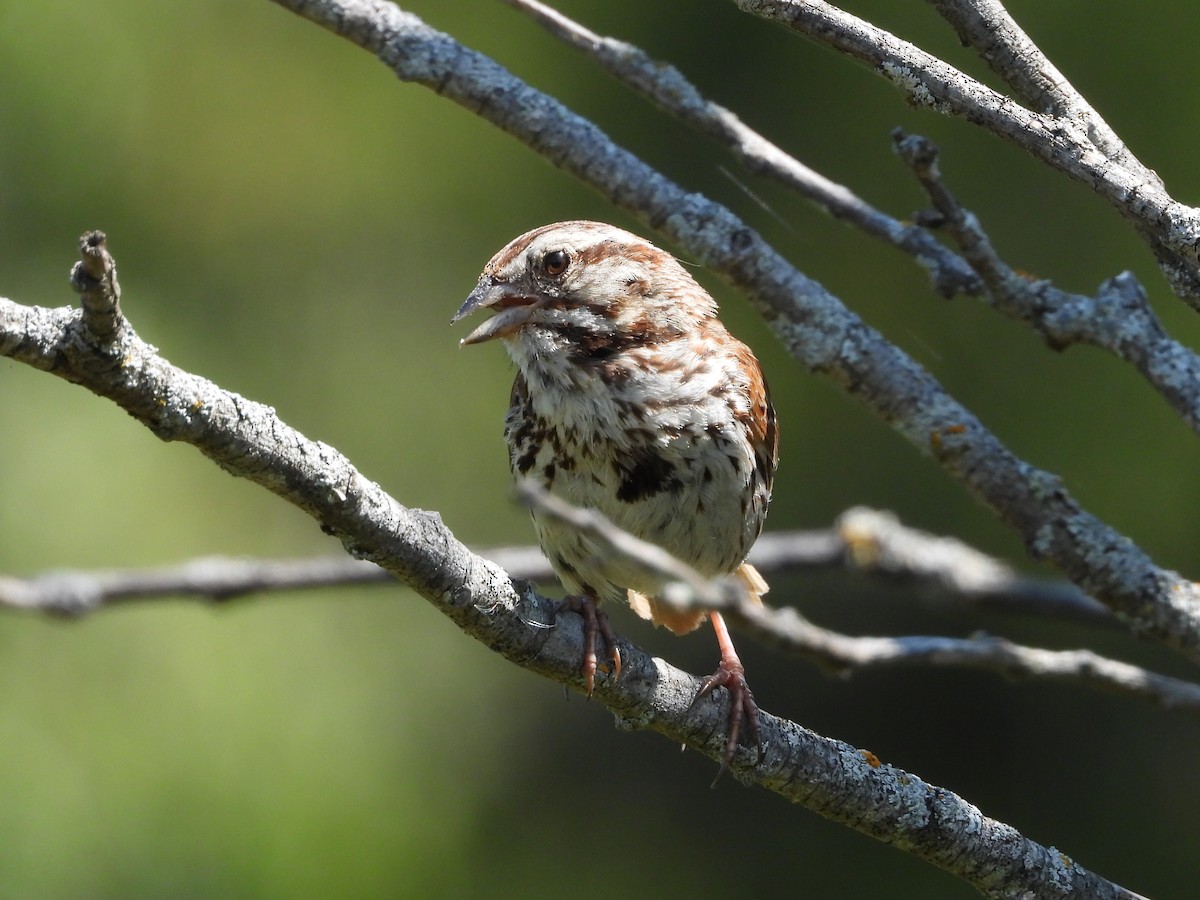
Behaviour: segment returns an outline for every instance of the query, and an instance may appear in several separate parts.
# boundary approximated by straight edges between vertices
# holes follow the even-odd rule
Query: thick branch
[[[473,636],[520,665],[578,688],[582,633],[578,616],[563,615],[555,628],[530,628],[528,621],[551,621],[553,606],[459,543],[435,513],[407,509],[357,472],[346,458],[324,443],[311,441],[279,420],[274,411],[170,365],[122,320],[112,341],[95,338],[80,310],[28,308],[0,299],[0,353],[65,378],[117,403],[161,438],[189,443],[232,473],[267,488],[308,513],[355,556],[382,565]],[[848,745],[822,737],[785,720],[764,714],[760,723],[766,753],[741,752],[730,767],[741,780],[756,783],[881,840],[897,844],[998,896],[1018,889],[1044,896],[1130,897],[1135,896],[988,817],[965,801]],[[601,679],[595,695],[629,726],[650,728],[718,759],[723,751],[726,712],[716,700],[692,704],[700,680],[621,641],[624,674],[619,680]]]
[[[603,132],[553,99],[529,87],[486,56],[470,50],[390,4],[365,0],[274,0],[378,55],[401,79],[425,85],[498,126],[679,244],[750,298],[797,359],[838,383],[969,487],[1023,536],[1033,556],[1052,560],[1073,581],[1137,629],[1200,661],[1200,587],[1177,574],[1160,568],[1136,545],[1082,508],[1057,478],[1018,459],[922,367],[865,323],[816,282],[800,273],[725,207],[684,190],[608,139]]]
[[[970,265],[917,225],[902,223],[871,206],[844,186],[824,178],[742,123],[732,112],[704,98],[676,68],[655,60],[633,45],[595,33],[536,0],[504,0],[530,15],[556,36],[588,54],[622,82],[644,94],[667,111],[730,148],[747,167],[791,187],[839,220],[845,221],[913,256],[929,270],[935,286],[942,295],[978,294],[985,282],[992,302],[999,309],[1033,324],[1055,349],[1082,342],[1104,347],[1135,366],[1195,430],[1200,430],[1200,358],[1166,335],[1137,282],[1128,273],[1106,283],[1095,299],[1072,294],[1017,274],[998,259],[975,219],[960,208],[941,183],[932,146],[917,137],[898,142],[902,156],[918,174]],[[1050,64],[998,4],[977,0],[931,0],[1013,84],[1056,115],[1069,115],[1087,123],[1092,139],[1102,141],[1107,155],[1127,165],[1139,165],[1112,131]],[[916,142],[928,149],[921,153],[907,149]]]

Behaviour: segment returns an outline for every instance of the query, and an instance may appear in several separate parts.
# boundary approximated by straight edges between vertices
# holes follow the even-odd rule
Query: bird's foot
[[[614,680],[620,676],[622,665],[620,653],[614,633],[609,625],[607,615],[599,609],[597,601],[589,595],[571,595],[560,601],[555,608],[555,617],[561,611],[566,610],[579,613],[584,618],[584,656],[581,671],[585,680],[587,697],[592,696],[595,678],[598,667],[598,659],[596,648],[598,635],[605,644],[606,656],[612,663],[612,676]]]
[[[722,658],[715,672],[705,678],[693,701],[692,706],[719,687],[724,687],[730,694],[730,705],[726,731],[726,742],[721,766],[713,782],[713,787],[732,762],[744,726],[755,745],[761,759],[762,743],[759,726],[759,709],[745,678],[744,669],[738,658]]]

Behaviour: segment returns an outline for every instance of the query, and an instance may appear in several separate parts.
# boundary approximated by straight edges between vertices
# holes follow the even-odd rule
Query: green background
[[[403,588],[385,587],[257,598],[215,609],[166,600],[70,622],[0,615],[0,897],[730,897],[735,896],[972,897],[972,889],[927,865],[730,779],[709,791],[714,764],[650,734],[616,732],[609,715],[487,652]],[[549,221],[586,216],[641,228],[521,145],[424,88],[401,84],[372,57],[265,0],[0,3],[0,296],[55,307],[75,301],[65,279],[83,230],[104,228],[120,267],[125,314],[172,362],[276,408],[286,422],[339,449],[407,506],[438,509],[458,536],[478,548],[533,540],[526,516],[512,500],[500,430],[512,369],[499,346],[459,351],[448,321],[490,255],[517,233]],[[726,203],[931,371],[1024,459],[1060,474],[1083,503],[1174,569],[1197,572],[1197,441],[1131,369],[1095,349],[1052,353],[1030,332],[971,299],[939,300],[915,265],[761,180],[630,94],[522,16],[491,0],[424,0],[403,5],[559,97],[681,183]],[[741,641],[752,684],[763,707],[878,753],[1117,881],[1156,898],[1194,896],[1200,724],[1188,716],[1081,689],[943,669],[870,672],[840,679]],[[1195,345],[1197,316],[1170,295],[1143,245],[1103,201],[970,126],[910,108],[882,78],[717,0],[571,2],[560,8],[679,66],[704,90],[806,162],[900,218],[924,204],[889,145],[894,125],[935,137],[951,187],[980,215],[1009,263],[1084,293],[1126,267],[1141,276],[1173,335]],[[297,556],[340,552],[313,522],[260,489],[227,476],[189,447],[163,444],[115,407],[59,380],[0,359],[0,573],[162,564],[202,555]],[[802,372],[740,298],[705,273],[729,326],[758,350],[777,396],[784,448],[769,528],[824,527],[849,505],[888,507],[916,526],[958,536],[1031,570],[1019,540],[934,465],[829,384]],[[1037,41],[1183,203],[1196,201],[1197,16],[1184,0],[1139,6],[1025,0],[1009,5]],[[1049,647],[1087,646],[1189,678],[1195,673],[1170,653],[1105,629],[976,615],[834,575],[774,583],[771,599],[853,633],[970,633],[978,628]],[[979,76],[989,77],[927,5],[873,0],[853,9]],[[706,632],[681,641],[616,612],[617,628],[690,671],[710,671],[716,651]]]

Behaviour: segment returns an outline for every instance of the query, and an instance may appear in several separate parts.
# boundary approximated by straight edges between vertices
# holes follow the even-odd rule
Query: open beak
[[[511,285],[496,281],[485,274],[452,319],[450,324],[455,324],[467,316],[481,309],[492,310],[495,314],[460,341],[460,347],[509,336],[519,330],[542,305],[538,297],[513,293]]]

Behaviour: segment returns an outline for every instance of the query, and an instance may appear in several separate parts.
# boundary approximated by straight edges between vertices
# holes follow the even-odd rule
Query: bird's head
[[[575,355],[602,357],[634,347],[645,346],[685,335],[716,314],[716,305],[673,256],[631,233],[603,223],[575,221],[542,226],[515,239],[488,261],[476,286],[453,319],[455,323],[478,310],[489,310],[494,314],[460,342],[465,346],[500,338],[511,346],[520,343],[540,352],[559,350]]]

